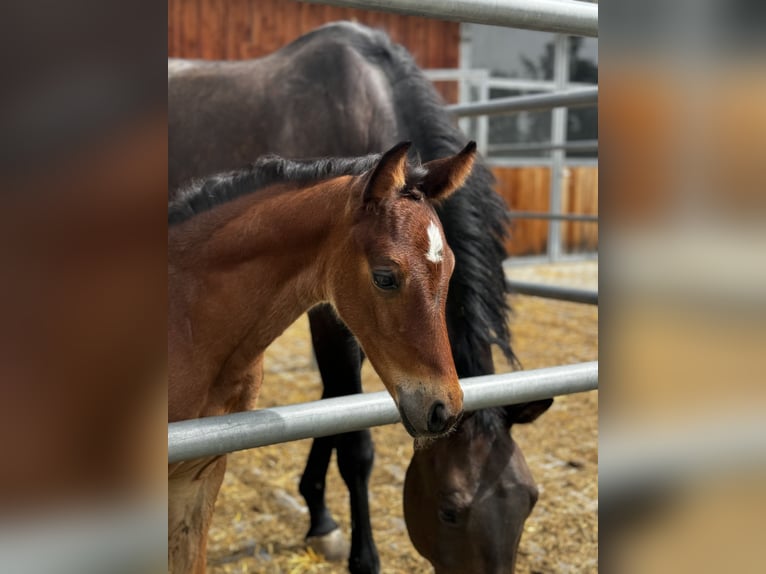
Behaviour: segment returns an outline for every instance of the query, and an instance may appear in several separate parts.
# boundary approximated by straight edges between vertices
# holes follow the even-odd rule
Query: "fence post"
[[[481,115],[477,120],[477,146],[480,153],[486,157],[488,152],[489,136],[489,115]],[[490,95],[489,72],[485,71],[480,80],[478,85],[479,97],[479,102],[485,102],[490,100]]]
[[[553,213],[563,213],[562,204],[563,188],[563,175],[566,152],[562,146],[551,151],[550,204],[549,211]],[[554,82],[556,90],[561,91],[566,89],[569,79],[569,72],[568,35],[559,34],[555,36],[554,51]],[[567,107],[557,107],[552,110],[551,135],[551,141],[554,146],[561,146],[566,142],[567,120]],[[561,221],[553,220],[548,223],[548,257],[551,262],[559,261],[563,252],[562,245]]]
[[[472,69],[472,38],[469,26],[460,22],[459,66],[460,74],[458,83],[459,87],[458,104],[471,103],[471,82],[466,73]],[[458,119],[458,124],[463,134],[468,134],[470,129],[471,119],[466,117],[462,117]]]

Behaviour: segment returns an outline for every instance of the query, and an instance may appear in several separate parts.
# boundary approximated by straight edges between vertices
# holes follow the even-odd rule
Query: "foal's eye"
[[[399,287],[397,279],[394,273],[389,270],[377,270],[372,272],[374,285],[383,290],[394,290]]]

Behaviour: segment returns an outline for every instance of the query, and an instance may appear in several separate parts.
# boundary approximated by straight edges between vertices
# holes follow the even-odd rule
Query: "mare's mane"
[[[244,169],[220,173],[207,178],[194,180],[177,194],[177,199],[170,203],[168,209],[168,225],[174,225],[184,222],[196,215],[241,196],[252,193],[278,183],[287,183],[304,184],[346,175],[361,175],[373,168],[381,157],[380,153],[354,158],[286,159],[272,154],[263,156]],[[417,185],[425,174],[425,170],[420,166],[408,164],[407,185]]]

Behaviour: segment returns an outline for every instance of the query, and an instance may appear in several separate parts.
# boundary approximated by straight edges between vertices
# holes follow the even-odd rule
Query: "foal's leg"
[[[349,558],[349,567],[352,573],[379,572],[379,559],[372,535],[368,503],[368,481],[373,463],[374,450],[370,431],[366,430],[314,440],[301,483],[301,492],[307,502],[311,516],[311,526],[307,539],[318,535],[323,538],[313,540],[315,546],[322,546],[321,542],[329,542],[328,546],[335,546],[339,538],[337,526],[326,508],[324,498],[326,473],[333,446],[337,448],[339,470],[349,490],[352,521],[352,542]],[[351,333],[328,306],[321,306],[310,310],[309,317],[315,354],[324,385],[323,398],[353,394],[362,392],[360,371],[362,356],[359,346]],[[325,554],[332,554],[332,547]]]
[[[226,465],[226,456],[210,459],[180,463],[169,468],[168,493],[168,571],[172,574],[204,574],[206,570],[206,558],[207,536],[217,496],[224,476]]]

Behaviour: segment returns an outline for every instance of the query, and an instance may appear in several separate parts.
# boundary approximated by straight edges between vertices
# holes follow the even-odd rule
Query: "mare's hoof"
[[[329,561],[339,562],[347,560],[349,555],[350,548],[339,527],[322,536],[314,536],[306,538],[306,544],[315,551],[323,556]]]

